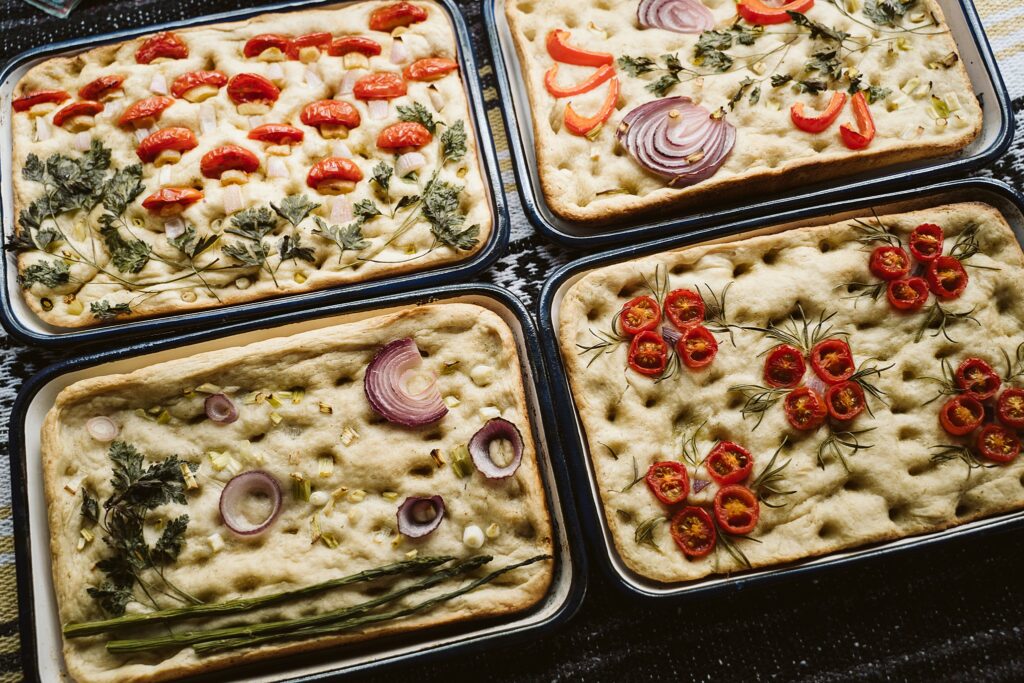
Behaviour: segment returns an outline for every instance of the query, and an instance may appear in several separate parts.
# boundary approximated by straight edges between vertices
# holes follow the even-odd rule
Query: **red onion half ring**
[[[662,327],[661,332],[664,339],[669,345],[673,349],[682,336],[680,332],[674,328],[666,325]]]
[[[445,505],[441,496],[437,495],[429,497],[408,497],[397,510],[398,531],[409,538],[417,538],[425,536],[433,532],[440,524],[445,514]]]
[[[725,120],[724,115],[716,117],[687,97],[680,96],[655,100],[638,106],[626,115],[616,131],[618,141],[642,167],[655,174],[669,179],[669,187],[681,187],[691,185],[709,178],[717,172],[734,146],[736,137],[735,128]]]
[[[218,393],[207,397],[204,404],[204,408],[207,416],[210,420],[223,424],[228,424],[238,420],[238,412],[233,402],[224,393]]]
[[[679,33],[690,33],[697,34],[714,28],[715,20],[710,10],[699,0],[641,0],[638,7],[637,15],[640,25],[645,28],[658,28]]]
[[[417,371],[423,362],[415,342],[410,337],[390,342],[380,349],[368,366],[364,377],[364,390],[372,409],[389,421],[411,427],[426,425],[441,419],[448,411],[435,382],[436,378]]]
[[[518,469],[521,463],[523,452],[523,440],[519,429],[512,423],[501,418],[493,418],[486,423],[470,440],[468,447],[475,466],[487,479],[503,479],[513,475]],[[512,446],[512,457],[506,465],[500,465],[493,460],[491,453],[491,446],[495,441],[507,440]]]
[[[232,532],[244,536],[255,536],[266,530],[278,515],[280,511],[282,497],[280,488],[277,482],[271,475],[259,470],[254,470],[237,475],[228,482],[221,493],[219,504],[220,514],[225,524]],[[262,522],[253,523],[242,514],[242,508],[247,498],[260,495],[266,496],[271,504],[271,511]]]

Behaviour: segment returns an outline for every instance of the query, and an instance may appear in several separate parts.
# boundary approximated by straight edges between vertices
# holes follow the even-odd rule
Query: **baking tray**
[[[80,379],[133,369],[202,352],[356,320],[423,303],[465,302],[478,304],[496,312],[512,329],[523,365],[523,382],[554,531],[555,574],[547,595],[537,607],[510,618],[496,618],[376,640],[364,646],[342,647],[223,670],[193,680],[227,681],[310,681],[361,674],[389,665],[446,656],[494,644],[518,642],[543,636],[570,619],[579,607],[585,593],[587,570],[566,467],[555,436],[557,431],[535,324],[522,303],[510,294],[490,285],[453,285],[422,292],[386,296],[371,304],[340,303],[314,312],[294,312],[256,321],[235,323],[216,331],[194,332],[163,340],[146,340],[119,350],[97,352],[51,366],[26,382],[14,404],[10,426],[12,499],[22,665],[27,680],[44,681],[68,680],[64,672],[59,621],[53,596],[46,511],[39,448],[41,421],[61,389]]]
[[[720,224],[807,206],[815,206],[844,197],[865,196],[886,192],[894,188],[935,182],[936,177],[965,173],[985,165],[1003,155],[1012,142],[1014,121],[1009,94],[997,67],[995,58],[972,0],[937,0],[944,13],[984,112],[983,127],[977,139],[965,149],[951,155],[884,167],[880,170],[835,179],[770,196],[766,193],[749,200],[702,208],[677,209],[667,208],[636,223],[626,216],[604,226],[589,226],[564,220],[552,212],[542,192],[534,143],[533,120],[519,62],[505,15],[505,0],[484,0],[484,11],[504,117],[510,139],[514,169],[524,212],[536,229],[549,238],[566,246],[590,249],[606,245],[637,242],[663,236],[688,232],[710,224]]]
[[[492,264],[508,248],[510,223],[492,135],[485,108],[473,48],[463,16],[452,0],[434,0],[447,12],[454,28],[461,73],[468,94],[470,117],[467,123],[475,129],[485,185],[494,220],[494,226],[489,240],[478,253],[466,261],[407,274],[223,307],[103,325],[93,328],[68,330],[46,324],[37,318],[22,300],[11,255],[3,257],[3,286],[0,292],[0,324],[21,341],[51,347],[72,347],[114,339],[136,338],[222,325],[228,322],[342,301],[364,300],[417,287],[428,287],[469,280]],[[31,50],[16,57],[0,70],[0,225],[4,242],[14,226],[10,103],[14,86],[27,69],[46,59],[75,53],[104,44],[124,41],[159,31],[221,22],[238,21],[262,14],[352,4],[333,0],[298,0],[237,11],[232,11],[57,43]]]
[[[937,532],[876,544],[769,568],[749,570],[728,576],[715,576],[687,583],[666,584],[646,578],[630,570],[616,552],[606,521],[582,426],[572,396],[558,342],[558,316],[561,301],[568,288],[593,269],[699,243],[732,241],[754,234],[773,233],[792,228],[825,224],[869,214],[872,207],[880,213],[913,210],[958,201],[982,201],[996,207],[1011,225],[1020,243],[1024,246],[1024,196],[1003,182],[985,179],[966,179],[914,189],[887,193],[874,197],[837,201],[823,206],[782,212],[653,242],[640,248],[627,247],[579,259],[558,269],[545,283],[540,298],[540,330],[551,379],[551,389],[564,450],[573,477],[582,524],[591,546],[591,554],[613,583],[630,594],[659,599],[691,597],[737,590],[782,578],[790,578],[824,569],[905,551],[962,536],[1024,527],[1024,510],[986,518]]]

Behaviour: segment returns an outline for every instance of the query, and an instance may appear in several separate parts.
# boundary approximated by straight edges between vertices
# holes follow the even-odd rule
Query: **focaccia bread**
[[[407,608],[460,587],[497,569],[552,552],[552,531],[521,379],[522,371],[511,330],[495,313],[473,305],[440,303],[166,362],[128,373],[81,380],[62,391],[44,422],[42,452],[56,596],[62,625],[105,618],[104,596],[87,593],[113,579],[105,567],[117,553],[107,542],[114,451],[135,448],[152,468],[174,455],[195,466],[195,486],[184,486],[184,501],[157,505],[146,517],[145,537],[153,553],[159,533],[181,514],[189,515],[180,552],[170,561],[137,571],[162,608],[178,607],[169,585],[210,604],[300,588],[411,558],[493,556],[482,568],[385,604],[368,614]],[[78,681],[160,681],[287,653],[326,648],[443,624],[511,614],[527,609],[546,595],[552,576],[552,560],[544,559],[504,574],[468,592],[420,612],[336,634],[282,641],[202,655],[183,645],[126,655],[105,650],[115,639],[159,637],[169,632],[158,624],[63,641],[68,672]],[[449,410],[440,420],[415,429],[392,423],[371,409],[364,388],[364,370],[384,344],[411,337],[424,358],[421,371],[433,376]],[[240,615],[181,621],[168,626],[175,632],[324,614],[373,599],[426,577],[424,571],[334,589]],[[225,483],[252,469],[269,474],[282,488],[281,511],[266,531],[250,538],[227,527],[218,505]],[[457,456],[479,429],[498,416],[517,426],[523,440],[522,463],[508,479],[490,479]],[[444,500],[444,516],[431,534],[415,539],[398,532],[395,512],[407,497],[437,495]],[[209,392],[221,392],[233,402],[239,416],[235,422],[215,423],[203,410]],[[86,424],[99,416],[113,421],[119,431],[111,444],[99,441]],[[153,611],[140,584],[129,587],[128,615]],[[100,524],[86,519],[88,497],[96,501]]]
[[[981,203],[960,203],[894,215],[873,216],[676,250],[596,269],[568,288],[559,312],[560,345],[608,525],[618,554],[635,573],[662,582],[680,582],[751,567],[763,567],[939,529],[1024,507],[1024,458],[1012,456],[1005,465],[981,456],[979,427],[960,437],[947,433],[938,416],[948,402],[963,395],[950,375],[970,356],[987,362],[1000,375],[1007,398],[1019,391],[1024,364],[1024,256],[1016,236],[997,210]],[[648,295],[664,300],[664,292],[680,288],[699,290],[706,305],[705,324],[718,342],[717,356],[701,370],[670,362],[660,377],[644,376],[628,365],[620,312],[633,297]],[[785,407],[795,389],[769,384],[765,369],[782,341],[808,348],[831,339],[846,340],[852,355],[850,382],[861,381],[868,409],[848,421],[837,420],[830,411],[818,427],[797,430]],[[933,293],[917,311],[896,311],[887,300],[887,285],[869,271],[869,254],[889,242],[906,246],[912,230],[924,223],[940,225],[945,234],[945,252],[963,258],[969,282],[960,297],[938,300]],[[713,501],[721,487],[709,470],[712,447],[730,441],[748,450],[753,460],[752,471],[739,482],[758,497],[759,517],[747,540],[719,529],[714,551],[701,557],[685,557],[666,523],[684,504],[707,509],[716,520]],[[663,505],[643,479],[653,462],[675,461],[687,468],[690,483],[684,503]],[[830,386],[808,360],[794,383],[826,396]],[[997,395],[991,396],[982,424],[995,423]],[[1019,447],[1019,431],[1012,430],[1005,443]],[[674,326],[667,318],[658,326],[667,337]],[[1015,410],[1024,418],[1024,401],[1017,397]]]
[[[820,0],[800,3],[807,24],[788,22],[761,25],[739,16],[736,0],[697,0],[711,13],[707,31],[684,34],[660,28],[643,28],[637,16],[640,6],[661,4],[663,0],[589,0],[577,3],[506,0],[505,9],[529,97],[539,175],[545,198],[554,213],[565,220],[596,224],[642,212],[710,207],[720,201],[771,193],[912,160],[944,155],[967,146],[981,130],[982,112],[938,2],[925,0],[904,3],[902,16],[875,9],[879,2]],[[617,141],[625,118],[640,105],[662,98],[682,98],[697,105],[692,121],[722,120],[735,129],[735,142],[722,163],[702,180],[683,175],[708,160],[719,147],[708,141],[687,143],[674,165],[680,174],[657,174],[639,163],[629,147]],[[806,132],[795,125],[790,109],[799,102],[809,117],[825,110],[834,93],[853,93],[861,90],[877,132],[866,147],[850,149],[839,129],[845,122],[858,131],[851,94],[833,122],[821,132]],[[570,89],[596,74],[601,58],[554,57],[546,45],[552,30],[569,31],[568,45],[603,55],[615,76],[583,94],[554,97],[544,78],[557,65],[556,87]],[[619,91],[608,119],[583,136],[567,127],[568,105],[582,118],[601,114],[615,84]],[[663,131],[650,140],[667,154],[673,155]],[[692,134],[698,123],[684,123],[680,139]],[[684,16],[692,0],[675,0]]]
[[[32,68],[16,85],[12,115],[15,246],[25,302],[46,324],[76,328],[116,320],[214,307],[388,277],[469,259],[488,243],[493,223],[452,24],[444,8],[430,1],[414,3],[356,2],[330,8],[263,15],[242,22],[199,26],[92,49],[74,56],[49,59]],[[374,13],[405,5],[413,22],[390,30],[372,30]],[[171,106],[150,116],[120,123],[136,103],[155,98]],[[61,116],[66,107],[82,105],[87,97],[103,100],[96,116]],[[394,90],[365,88],[364,79],[384,73],[398,80]],[[153,45],[181,45],[187,56],[151,58]],[[290,47],[264,49],[249,40],[269,33]],[[245,101],[245,97],[264,97],[259,84],[280,90],[276,101]],[[341,110],[307,111],[307,107],[325,99]],[[102,91],[96,79],[122,77],[122,83]],[[165,190],[176,193],[162,203],[142,204]],[[290,125],[280,139],[263,126]],[[326,176],[315,169],[329,158],[334,166]],[[300,48],[297,39],[334,41]],[[46,102],[52,90],[61,91],[60,102]]]

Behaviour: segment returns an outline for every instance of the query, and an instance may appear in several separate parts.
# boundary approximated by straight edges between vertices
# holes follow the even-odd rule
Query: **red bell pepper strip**
[[[810,116],[804,115],[804,102],[797,102],[791,106],[791,118],[796,127],[806,132],[819,133],[828,128],[838,117],[846,103],[847,97],[846,93],[840,92],[834,92],[825,110],[816,116]]]
[[[569,64],[598,67],[612,64],[614,60],[613,54],[587,51],[567,43],[571,35],[569,31],[561,29],[554,29],[547,34],[546,45],[549,55],[556,61]]]
[[[611,80],[608,94],[600,109],[594,116],[587,118],[582,117],[573,110],[571,103],[566,104],[564,118],[566,127],[571,133],[581,136],[585,136],[592,132],[609,118],[615,109],[619,94],[619,81],[617,77]]]
[[[840,128],[841,137],[845,145],[852,150],[857,150],[866,148],[874,138],[876,130],[866,99],[861,91],[853,95],[851,102],[858,128],[856,131],[847,123],[842,124]]]
[[[615,68],[609,65],[604,65],[585,80],[573,86],[561,87],[556,82],[559,67],[557,63],[545,73],[545,86],[550,94],[556,98],[564,98],[589,92],[614,76]]]
[[[752,23],[759,24],[776,24],[791,21],[789,11],[801,13],[805,13],[814,6],[814,0],[794,0],[778,7],[773,7],[766,4],[761,0],[738,0],[737,10],[741,17]]]

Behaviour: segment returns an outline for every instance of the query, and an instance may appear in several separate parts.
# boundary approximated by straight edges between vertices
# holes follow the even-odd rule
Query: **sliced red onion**
[[[701,0],[641,0],[637,10],[637,15],[640,25],[645,28],[658,28],[679,33],[690,34],[697,34],[714,28],[715,24],[714,16]]]
[[[694,494],[699,493],[713,483],[709,480],[697,479],[692,479],[692,487]]]
[[[440,494],[429,497],[407,497],[397,511],[398,531],[409,538],[418,538],[428,535],[440,525],[445,513],[445,504]]]
[[[89,132],[80,132],[75,135],[73,143],[76,150],[84,152],[90,148],[92,138]]]
[[[418,152],[411,152],[402,155],[396,160],[395,167],[395,175],[400,178],[405,176],[424,167],[427,163],[426,157],[422,154]]]
[[[206,135],[217,129],[217,118],[216,111],[212,103],[203,102],[200,106],[199,111],[201,131]]]
[[[227,396],[221,393],[211,395],[206,398],[204,406],[207,417],[213,421],[223,424],[228,424],[237,420],[238,416],[238,412],[233,402]]]
[[[381,120],[387,118],[389,111],[389,101],[385,99],[383,100],[369,100],[368,102],[369,118],[376,120]]]
[[[96,440],[105,443],[111,442],[117,438],[120,430],[119,426],[106,416],[98,416],[92,418],[86,422],[86,428],[91,437]]]
[[[52,130],[48,122],[44,117],[40,116],[35,119],[36,124],[35,128],[36,138],[36,142],[43,142],[52,138]]]
[[[183,235],[186,229],[185,222],[179,214],[165,219],[164,226],[165,235],[171,239],[175,239]]]
[[[675,347],[675,346],[681,337],[681,333],[673,327],[667,326],[663,326],[661,330],[662,336],[671,347]]]
[[[232,214],[242,209],[244,202],[240,186],[236,185],[230,185],[224,189],[224,199],[223,208],[227,214]]]
[[[332,198],[330,206],[330,221],[334,224],[346,223],[352,220],[354,216],[353,208],[351,200],[346,196],[340,196]]]
[[[418,370],[423,362],[415,342],[409,337],[390,342],[380,349],[367,367],[364,382],[364,390],[372,409],[390,422],[413,427],[429,424],[440,420],[449,411],[437,387],[435,376],[425,377]],[[419,379],[423,385],[417,389],[409,385]]]
[[[396,39],[392,43],[390,58],[391,63],[396,64],[401,64],[408,60],[410,56],[409,49],[400,39]]]
[[[237,475],[227,483],[221,493],[219,504],[220,514],[226,526],[234,533],[245,536],[251,536],[259,534],[268,528],[280,512],[282,496],[279,484],[271,475],[259,470],[254,470]],[[246,519],[241,513],[241,506],[246,498],[255,495],[264,495],[269,498],[272,507],[269,515],[263,520],[255,524]]]
[[[503,479],[513,475],[518,469],[521,463],[523,451],[523,441],[521,433],[516,425],[502,418],[493,418],[484,424],[482,428],[476,432],[469,442],[468,447],[475,466],[487,479]],[[493,460],[491,453],[491,446],[501,441],[507,441],[511,444],[513,452],[512,457],[506,465],[500,465]]]
[[[640,165],[655,174],[669,179],[669,185],[673,187],[688,186],[709,178],[717,172],[732,149],[736,138],[736,129],[721,116],[713,115],[687,97],[680,96],[655,100],[638,106],[626,115],[616,131],[618,141]]]
[[[268,157],[267,166],[267,174],[269,177],[280,178],[285,178],[289,176],[287,168],[283,160],[279,157],[275,156]]]
[[[158,73],[153,76],[150,86],[150,90],[155,94],[160,95],[168,95],[167,83],[165,78],[162,74]]]

